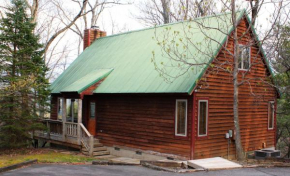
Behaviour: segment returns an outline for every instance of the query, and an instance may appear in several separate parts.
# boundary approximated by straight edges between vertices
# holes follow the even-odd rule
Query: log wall
[[[95,95],[92,98],[96,100],[97,138],[101,139],[101,143],[108,146],[113,146],[115,145],[144,150],[148,150],[163,153],[178,155],[189,158],[191,145],[191,130],[192,104],[192,96],[186,95],[185,96],[179,95],[159,95],[117,94],[109,94],[105,95]],[[175,137],[175,109],[176,99],[188,99],[188,112],[187,117],[188,121],[187,126],[187,137]]]
[[[276,100],[276,90],[271,86],[263,83],[269,77],[269,73],[262,59],[262,56],[257,45],[253,45],[251,48],[251,60],[252,66],[250,71],[246,76],[244,71],[239,71],[239,81],[250,80],[239,87],[239,114],[242,142],[245,151],[250,151],[266,147],[273,147],[275,139],[275,130],[268,130],[268,102]],[[227,156],[227,141],[225,138],[225,133],[234,129],[233,116],[233,77],[228,72],[215,68],[210,68],[203,77],[198,85],[197,93],[195,91],[195,131],[197,131],[197,99],[203,97],[209,98],[209,112],[208,137],[204,138],[198,138],[196,133],[195,140],[194,158],[202,158],[218,156]],[[241,22],[238,28],[238,36],[242,38],[238,43],[247,45],[249,42],[253,41],[253,37],[249,32],[243,35],[247,30],[248,25],[245,19],[241,21]],[[232,63],[234,58],[224,49],[222,49],[213,64],[219,64],[227,62]],[[233,53],[233,40],[229,38],[226,48]],[[230,146],[230,155],[235,156],[235,147],[233,139]],[[232,64],[226,64],[222,67],[225,69],[233,69]]]
[[[51,105],[50,118],[54,120],[57,120],[57,106],[58,96],[54,95],[51,95]]]

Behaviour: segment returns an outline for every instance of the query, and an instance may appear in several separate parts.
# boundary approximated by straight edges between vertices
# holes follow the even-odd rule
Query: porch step
[[[110,155],[110,152],[108,151],[96,151],[98,152],[93,152],[93,156],[96,157],[104,156],[109,155]],[[85,155],[89,155],[89,152],[81,152]]]
[[[110,152],[106,150],[108,149],[102,145],[104,144],[100,143],[99,139],[94,139],[94,143],[93,147],[94,145],[93,152],[93,156],[98,157],[102,156],[106,156],[110,155]],[[81,152],[86,155],[89,155],[89,152],[83,145],[82,148]]]
[[[105,151],[108,149],[105,147],[97,147],[93,149],[93,152],[100,151]],[[85,148],[84,149],[83,147],[82,152],[90,152]]]
[[[103,147],[103,144],[102,144],[98,142],[94,142],[94,148],[99,147]]]

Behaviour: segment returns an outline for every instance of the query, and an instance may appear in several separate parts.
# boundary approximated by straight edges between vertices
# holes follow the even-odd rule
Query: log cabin
[[[85,30],[84,37],[84,51],[77,58],[51,85],[51,118],[48,123],[50,131],[50,142],[59,140],[63,143],[73,143],[81,148],[90,155],[106,155],[109,151],[118,150],[131,150],[140,155],[147,153],[174,158],[195,159],[219,156],[224,157],[235,157],[233,106],[233,81],[232,74],[227,71],[233,69],[233,57],[229,52],[233,53],[233,32],[234,28],[231,22],[231,12],[217,15],[199,18],[191,21],[180,22],[108,36],[105,32],[95,28]],[[239,116],[243,149],[247,152],[259,149],[275,147],[276,115],[276,100],[279,96],[277,91],[272,85],[272,71],[254,28],[250,26],[250,20],[245,11],[237,12],[238,24],[237,28],[240,50],[239,81],[248,80],[239,86]],[[165,64],[158,64],[162,61],[166,63],[171,62],[162,49],[162,43],[157,42],[157,37],[169,36],[168,41],[180,39],[173,34],[188,36],[185,31],[194,35],[189,39],[196,42],[197,47],[188,46],[187,53],[191,53],[195,59],[187,61],[192,64],[186,73],[178,76],[172,81],[167,81],[156,68]],[[171,73],[178,74],[179,67],[166,69]],[[204,65],[193,65],[199,62],[204,62]],[[54,136],[55,134],[59,134],[59,139]],[[163,35],[169,32],[173,35]],[[219,70],[214,65],[219,65]],[[228,132],[229,138],[225,138]]]

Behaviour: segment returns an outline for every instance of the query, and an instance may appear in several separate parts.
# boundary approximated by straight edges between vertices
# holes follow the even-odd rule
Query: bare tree
[[[127,1],[115,0],[53,0],[49,1],[43,0],[25,0],[32,20],[37,23],[37,27],[34,32],[39,35],[44,46],[44,58],[47,65],[50,69],[50,73],[48,76],[53,76],[54,72],[60,68],[66,68],[63,64],[68,64],[68,57],[72,57],[73,52],[79,54],[81,51],[81,44],[83,36],[83,30],[96,25],[100,15],[106,8],[109,8],[115,5],[128,4]],[[0,5],[0,9],[4,11],[10,5],[10,1],[6,0],[2,0],[6,3]],[[67,38],[71,39],[75,38],[78,42],[77,46],[73,45],[71,40],[71,44],[68,44]],[[67,37],[68,35],[72,35],[77,34],[73,37]],[[79,20],[83,18],[83,22]]]
[[[175,1],[167,0],[149,0],[145,1],[141,1],[136,5],[139,10],[141,14],[137,15],[133,14],[135,18],[143,22],[145,25],[150,26],[165,24],[173,22],[191,19],[195,19],[194,18],[211,14],[214,10],[215,4],[213,0],[197,0],[193,1],[185,0],[179,0]]]
[[[39,0],[33,0],[32,3],[28,2],[28,0],[25,0],[26,3],[30,11],[31,17],[33,19],[32,23],[33,22],[35,23],[37,20],[38,13],[39,7]]]
[[[84,15],[81,23],[75,23],[72,27],[71,25],[70,30],[77,34],[78,38],[78,55],[82,50],[82,44],[81,46],[83,39],[83,30],[86,29],[96,26],[100,16],[105,9],[110,8],[116,5],[127,5],[131,3],[129,1],[113,0],[97,0],[95,1],[90,1],[89,0],[88,5],[84,11],[88,14],[86,15]],[[112,15],[111,18],[112,28],[116,27],[116,22],[112,19]],[[116,29],[112,29],[112,33],[113,35],[116,31]],[[81,8],[81,4],[79,3],[78,4]],[[118,32],[122,31],[123,30],[118,30]]]

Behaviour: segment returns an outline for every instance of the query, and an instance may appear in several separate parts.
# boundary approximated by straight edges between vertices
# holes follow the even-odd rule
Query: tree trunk
[[[203,0],[202,0],[199,2],[196,0],[196,2],[195,2],[198,8],[199,14],[201,17],[206,15],[205,14],[205,13],[202,6]]]
[[[234,125],[236,134],[235,143],[236,148],[237,158],[239,161],[243,161],[245,158],[244,152],[241,141],[240,127],[239,118],[239,103],[238,96],[239,92],[238,75],[238,71],[239,59],[238,61],[239,56],[238,45],[237,26],[236,16],[235,5],[235,0],[232,0],[232,5],[231,3],[232,9],[232,19],[234,27],[234,67],[233,74],[234,98],[233,96],[234,102],[233,108],[234,114]]]
[[[170,22],[170,8],[169,10],[170,6],[170,0],[161,0],[163,10],[163,14],[162,15],[164,19],[164,24],[166,24]]]
[[[256,19],[258,13],[259,1],[260,0],[255,0],[255,4],[253,6],[253,1],[250,2],[252,10],[251,9],[252,15],[252,24],[254,27]]]

